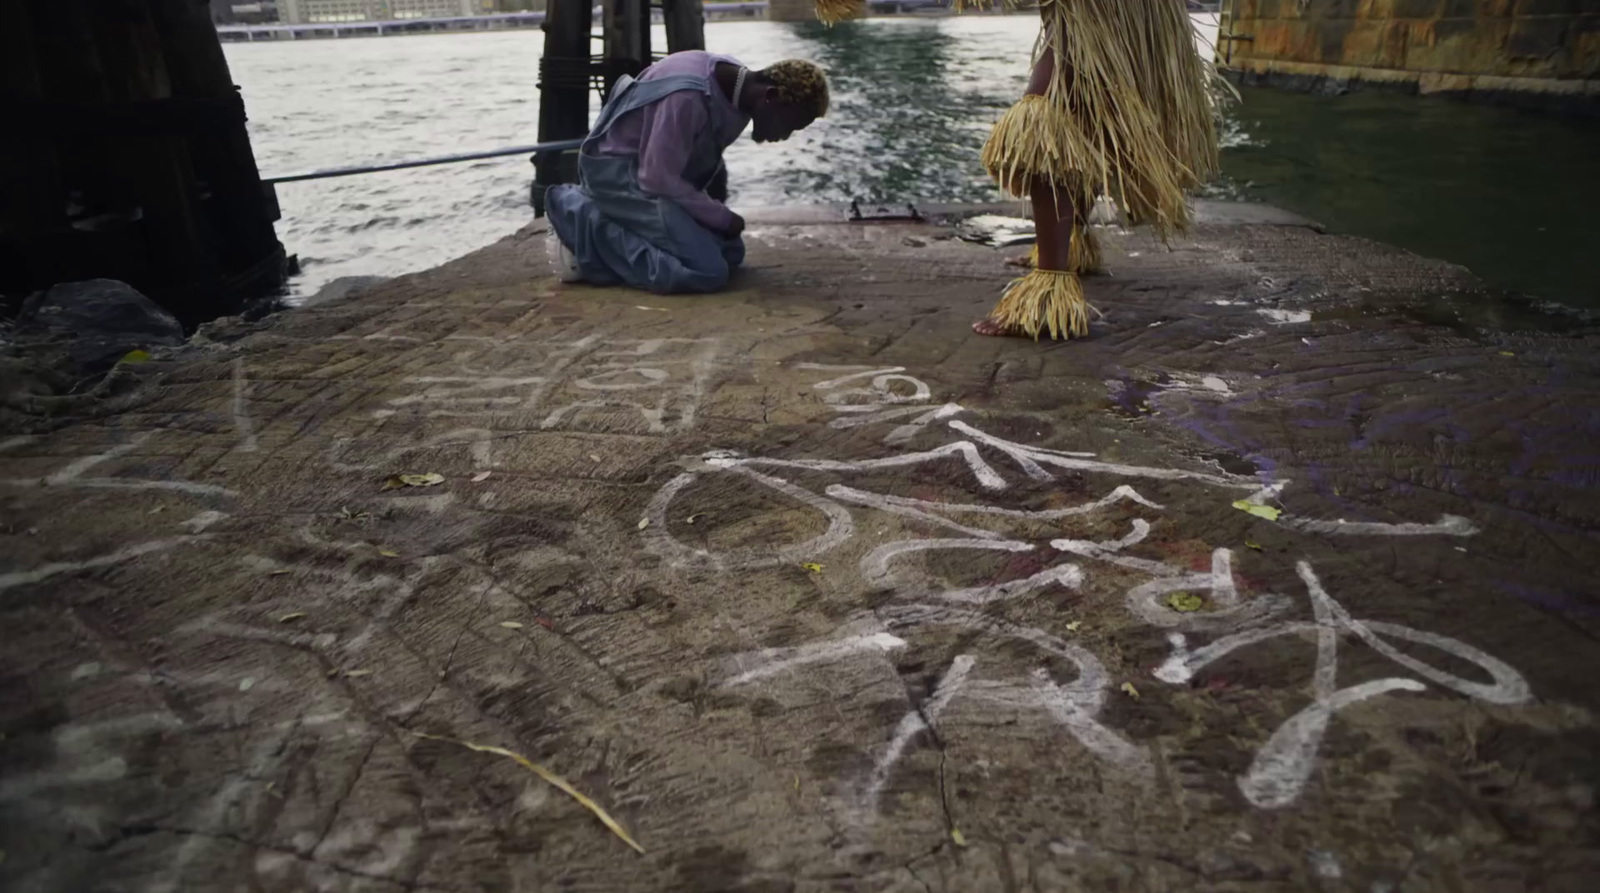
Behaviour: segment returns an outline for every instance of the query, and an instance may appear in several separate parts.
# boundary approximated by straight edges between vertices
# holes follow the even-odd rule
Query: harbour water
[[[1498,286],[1576,305],[1600,306],[1595,250],[1600,247],[1600,226],[1587,211],[1600,205],[1600,179],[1590,173],[1600,147],[1600,124],[1441,101],[1375,94],[1329,97],[1246,89],[1242,105],[1230,111],[1223,180],[1213,193],[1276,203],[1341,231],[1365,235],[1472,267]],[[876,19],[833,27],[760,21],[715,23],[707,27],[708,47],[758,66],[787,57],[811,58],[829,69],[834,85],[834,111],[825,119],[781,146],[738,143],[727,153],[733,205],[747,208],[852,201],[891,203],[993,200],[999,197],[977,160],[987,128],[1022,91],[1038,20],[1019,15]],[[227,45],[228,58],[246,99],[258,162],[267,175],[534,143],[537,139],[537,67],[543,35],[535,30]],[[279,236],[303,263],[293,294],[303,295],[342,275],[389,275],[427,268],[493,241],[529,221],[530,164],[521,157],[282,186]]]

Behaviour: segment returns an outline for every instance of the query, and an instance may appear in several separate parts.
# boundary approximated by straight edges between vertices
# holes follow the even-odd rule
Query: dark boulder
[[[18,318],[15,336],[19,345],[40,346],[47,344],[59,350],[71,366],[70,373],[79,378],[96,377],[109,369],[131,351],[183,345],[186,337],[177,318],[127,284],[113,280],[101,279],[59,284],[32,295],[24,304]]]

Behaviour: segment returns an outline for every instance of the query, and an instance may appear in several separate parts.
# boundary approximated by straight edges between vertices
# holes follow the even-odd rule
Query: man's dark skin
[[[759,71],[752,70],[747,74],[741,95],[735,98],[734,91],[738,78],[739,67],[729,63],[717,63],[714,79],[724,95],[742,112],[751,116],[752,122],[751,138],[757,143],[778,142],[788,139],[795,131],[805,128],[815,121],[815,116],[799,107],[779,101],[777,88],[764,79]],[[719,202],[726,199],[726,171],[719,173],[707,189]],[[741,235],[745,227],[745,220],[735,212],[729,228],[722,234],[730,239]]]

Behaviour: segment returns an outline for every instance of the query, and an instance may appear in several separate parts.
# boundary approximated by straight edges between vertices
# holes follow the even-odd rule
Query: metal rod
[[[582,145],[583,139],[572,139],[482,152],[470,153],[393,163],[328,169],[301,174],[264,178],[263,183],[275,184],[324,179],[362,174],[528,154],[576,150]]]

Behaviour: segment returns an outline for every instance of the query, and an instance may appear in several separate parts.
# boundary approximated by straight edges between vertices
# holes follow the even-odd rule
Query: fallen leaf
[[[512,760],[571,797],[591,812],[614,834],[638,853],[644,854],[645,850],[601,807],[588,797],[575,789],[570,783],[542,765],[532,762],[522,755],[506,749],[421,733],[414,733],[422,738],[456,744],[478,752],[501,756]]]
[[[686,523],[691,525],[695,524],[698,519],[704,516],[704,513],[691,514],[686,520]]]
[[[348,678],[357,678],[370,675],[373,671],[366,669],[348,670],[344,675]]]
[[[1500,356],[1509,357],[1514,357],[1516,354],[1510,351],[1500,351],[1499,354]]]
[[[412,487],[426,487],[433,486],[445,482],[445,476],[435,473],[423,473],[419,474],[403,474],[396,476],[404,485]]]
[[[267,784],[266,792],[270,795],[278,799],[284,799],[284,795],[280,792],[276,790],[276,783],[272,782]]]
[[[488,479],[492,473],[491,471],[483,471],[472,477],[471,481],[475,483],[480,483]]]
[[[398,558],[400,554],[395,551],[388,549],[379,549],[378,553],[380,556],[392,558]]]
[[[1252,515],[1272,521],[1277,521],[1283,512],[1277,508],[1248,502],[1244,500],[1237,500],[1232,503],[1233,507]]]
[[[549,618],[541,617],[536,617],[535,622],[548,630],[554,631],[555,627],[553,622]]]
[[[269,575],[273,576],[277,576],[286,575],[292,573],[292,570],[288,569],[278,569],[271,571]]]
[[[801,565],[803,569],[813,573],[821,573],[824,568],[822,564],[816,563],[805,563]]]
[[[964,834],[957,828],[951,827],[950,836],[954,844],[958,847],[965,847],[968,845]]]
[[[166,506],[162,505],[158,505],[150,510],[147,514],[153,515],[158,514],[165,510]]]
[[[1067,623],[1065,627],[1068,632],[1077,632],[1082,626],[1082,621],[1074,621]]]
[[[120,363],[133,365],[147,363],[152,359],[152,355],[147,351],[140,349],[135,349],[125,354],[119,361]]]
[[[1254,542],[1250,541],[1246,541],[1245,546],[1253,550],[1260,551],[1262,550],[1262,546]]]
[[[396,489],[400,489],[406,486],[406,485],[399,475],[395,475],[389,477],[385,480],[381,489],[385,491]]]
[[[307,616],[305,612],[292,612],[281,616],[277,619],[279,623],[289,623]]]
[[[597,464],[602,461],[598,455],[594,454],[589,454],[588,457],[592,462]]]
[[[648,311],[669,312],[666,308],[653,307],[644,305],[635,305],[636,309],[644,310]]]
[[[251,690],[257,682],[253,677],[246,677],[239,682],[238,690],[241,692],[247,692]]]
[[[1134,699],[1138,699],[1140,696],[1139,692],[1131,682],[1124,682],[1119,689]]]
[[[1174,610],[1184,613],[1189,613],[1201,610],[1205,603],[1203,597],[1190,593],[1176,592],[1169,595],[1166,601],[1167,605]]]
[[[797,773],[794,777],[794,789],[797,793],[800,789],[800,778]]]
[[[523,628],[523,623],[512,621],[505,621],[498,624],[503,628],[515,630]]]
[[[650,522],[648,518],[642,518],[637,525],[637,529],[641,531],[645,529],[649,526]]]

